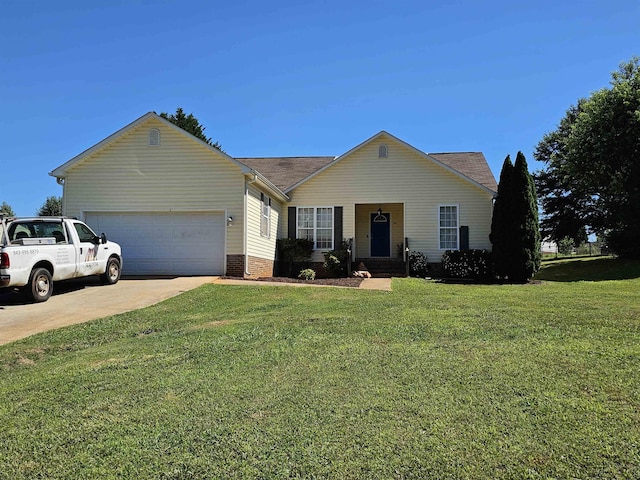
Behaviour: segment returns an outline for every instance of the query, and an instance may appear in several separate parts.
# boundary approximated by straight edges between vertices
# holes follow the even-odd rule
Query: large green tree
[[[204,134],[205,127],[201,125],[196,117],[191,113],[187,115],[181,107],[178,107],[175,114],[169,114],[165,112],[160,113],[161,117],[169,121],[208,144],[222,151],[222,146],[217,142],[213,142],[212,139]]]
[[[611,86],[597,91],[570,108],[556,130],[544,136],[535,151],[534,157],[545,164],[544,169],[536,174],[536,185],[539,190],[543,212],[543,231],[554,231],[553,238],[572,237],[584,237],[584,228],[588,227],[598,233],[605,235],[611,248],[621,256],[640,258],[640,156],[640,60],[635,58],[630,61],[621,64],[619,70],[612,74]]]
[[[548,168],[537,172],[534,176],[538,196],[542,208],[543,214],[540,224],[542,238],[553,240],[557,243],[568,237],[572,239],[575,245],[579,245],[587,240],[585,219],[583,213],[591,199],[587,196],[580,194],[581,189],[576,177],[565,177],[566,173],[560,168]],[[566,140],[585,100],[581,100],[577,106],[571,106],[555,131],[547,134],[537,146],[534,156],[537,160],[550,159],[550,163],[558,164],[563,162],[567,151]]]
[[[35,215],[42,216],[62,216],[62,198],[57,196],[49,196],[38,210]]]
[[[10,205],[4,201],[3,201],[1,205],[0,206],[0,215],[9,216],[15,216],[15,213]]]

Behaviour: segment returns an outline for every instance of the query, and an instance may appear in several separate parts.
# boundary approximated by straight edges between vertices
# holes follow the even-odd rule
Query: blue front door
[[[372,213],[370,217],[370,253],[371,257],[390,257],[390,213]]]

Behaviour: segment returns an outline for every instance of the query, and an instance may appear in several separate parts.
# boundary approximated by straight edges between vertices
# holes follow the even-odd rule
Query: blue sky
[[[198,1],[34,1],[4,0],[0,8],[0,200],[9,203],[18,215],[32,215],[49,195],[62,195],[62,189],[47,173],[148,111],[173,112],[180,106],[197,117],[209,135],[233,156],[339,155],[383,129],[426,152],[483,151],[497,179],[505,156],[523,150],[532,171],[541,167],[532,158],[533,150],[544,134],[554,129],[570,104],[609,84],[611,71],[640,52],[640,4],[637,0],[589,1],[402,1],[248,1],[226,2]]]

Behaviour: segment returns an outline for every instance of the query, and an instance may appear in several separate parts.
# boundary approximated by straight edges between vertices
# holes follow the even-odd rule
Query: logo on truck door
[[[87,253],[85,257],[85,262],[89,262],[97,260],[98,252],[98,247],[97,245],[94,247],[92,247],[87,250]]]

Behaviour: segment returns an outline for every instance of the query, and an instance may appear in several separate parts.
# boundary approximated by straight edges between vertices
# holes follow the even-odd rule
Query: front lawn
[[[450,285],[415,279],[394,279],[393,293],[346,289],[208,285],[143,310],[53,331],[0,347],[0,478],[462,478],[640,478],[640,264],[626,264],[620,280],[573,281],[560,271],[561,280],[525,285]],[[616,271],[615,260],[611,261],[599,270]],[[551,264],[539,276],[555,275]]]

